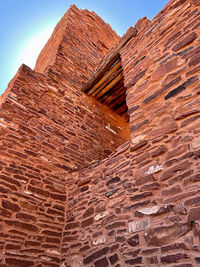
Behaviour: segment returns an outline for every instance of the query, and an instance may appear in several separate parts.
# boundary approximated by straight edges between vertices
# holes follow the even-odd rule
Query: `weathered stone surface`
[[[111,184],[116,183],[120,181],[120,177],[116,176],[117,177],[112,178],[106,182],[106,185],[109,186]]]
[[[200,203],[200,197],[194,197],[196,198],[192,198],[185,201],[184,204],[186,206],[192,206],[199,205]]]
[[[159,172],[159,171],[164,170],[164,167],[161,165],[154,165],[156,166],[153,165],[150,167],[149,168],[145,173],[147,175]]]
[[[28,266],[26,267],[32,266],[35,264],[33,263],[35,262],[22,259],[8,258],[6,260],[6,264],[10,266],[17,266],[24,267]]]
[[[18,212],[20,209],[20,207],[14,203],[10,203],[12,202],[6,200],[2,200],[2,207],[3,207],[10,210],[14,212]]]
[[[128,228],[130,233],[132,233],[142,231],[150,227],[150,219],[148,218],[145,219],[140,221],[130,222],[128,224]]]
[[[65,229],[68,230],[70,230],[76,228],[80,226],[80,222],[71,222],[73,223],[69,223],[65,225]]]
[[[96,245],[103,244],[106,242],[106,237],[104,236],[102,237],[101,237],[97,239],[92,241],[92,244],[96,246]]]
[[[88,208],[85,212],[84,211],[83,218],[86,218],[92,216],[94,212],[94,208],[92,207]]]
[[[98,221],[102,219],[106,216],[108,215],[108,211],[104,211],[106,212],[103,212],[99,214],[98,214],[94,217],[95,221]]]
[[[166,146],[162,145],[161,146],[157,148],[157,149],[152,152],[151,151],[151,156],[154,157],[155,157],[161,154],[166,152],[168,150]]]
[[[131,202],[132,201],[136,201],[140,199],[146,198],[147,197],[152,196],[152,192],[143,192],[145,193],[141,193],[130,197]]]
[[[81,227],[87,227],[93,224],[93,222],[94,220],[92,216],[91,218],[89,218],[85,220],[84,219],[81,223]]]
[[[192,148],[195,149],[200,147],[200,137],[195,138],[192,142]]]
[[[28,223],[24,223],[16,220],[5,220],[5,223],[10,226],[13,226],[17,228],[20,228],[26,231],[35,232],[37,233],[38,231],[38,227],[34,225]]]
[[[172,210],[173,206],[174,205],[167,205],[165,206],[153,206],[151,207],[138,209],[137,212],[142,215],[157,215],[170,212]]]
[[[104,247],[104,248],[93,253],[85,258],[84,258],[83,262],[84,264],[88,264],[101,257],[105,255],[109,252],[109,248],[108,247]]]
[[[78,182],[78,186],[82,186],[91,182],[91,178],[89,176],[88,178],[82,179],[79,181]]]
[[[182,191],[179,185],[175,185],[177,186],[174,186],[168,189],[162,191],[161,194],[164,196],[169,196],[177,194],[181,192],[182,192]]]
[[[175,78],[175,79],[171,81],[160,89],[154,93],[143,100],[144,105],[145,104],[148,104],[155,99],[165,92],[167,90],[176,84],[177,84],[181,81],[181,77],[179,77]]]
[[[131,139],[131,143],[135,145],[140,143],[140,142],[145,140],[147,137],[146,135],[141,135],[137,136]]]
[[[143,185],[140,190],[141,191],[145,191],[158,190],[160,188],[160,184],[158,182],[154,182],[154,183]]]
[[[118,260],[119,259],[117,254],[116,253],[114,254],[113,255],[109,257],[109,260],[112,265],[116,263]]]
[[[187,45],[189,45],[197,36],[198,35],[194,32],[192,32],[176,45],[171,49],[176,52],[177,51],[181,49]]]
[[[177,58],[176,58],[172,59],[173,60],[167,62],[167,63],[161,65],[153,72],[151,77],[152,81],[158,80],[164,76],[166,75],[166,73],[171,71],[175,68],[177,67]]]
[[[127,243],[131,246],[134,247],[139,245],[139,235],[137,234],[131,237],[132,238],[127,239]]]
[[[114,189],[105,193],[105,196],[108,197],[109,197],[116,193],[119,189],[120,188],[115,188],[117,189]]]
[[[198,76],[195,76],[188,79],[188,80],[181,85],[176,88],[172,90],[165,96],[165,100],[166,100],[172,97],[177,95],[187,88],[190,85],[197,81],[198,81]]]
[[[166,134],[172,133],[173,132],[177,130],[178,128],[177,124],[174,122],[170,122],[170,123],[165,125],[161,127],[151,131],[149,134],[149,138],[157,138]]]
[[[151,174],[149,175],[147,175],[141,178],[136,179],[135,183],[137,187],[138,186],[143,185],[147,183],[154,182],[155,180],[154,176]]]
[[[145,70],[138,72],[135,76],[134,75],[128,85],[128,87],[130,87],[136,84],[145,74],[146,70]]]
[[[142,263],[142,257],[138,257],[136,258],[124,260],[126,261],[124,262],[128,265],[134,265]]]
[[[192,117],[188,119],[187,119],[181,123],[180,127],[182,128],[186,126],[191,123],[192,123],[200,118],[200,115],[197,115]]]
[[[181,145],[179,146],[174,149],[170,151],[166,154],[166,160],[170,160],[168,159],[172,158],[176,157],[182,154],[187,151],[187,146],[185,145]]]
[[[169,226],[158,227],[158,228],[147,230],[144,235],[144,237],[149,247],[150,246],[161,246],[172,242],[177,239],[181,236],[189,232],[192,228],[192,224],[190,223],[185,223],[181,224],[176,224]]]
[[[111,229],[109,230],[115,229],[119,227],[125,227],[126,226],[126,222],[122,221],[118,221],[111,224],[107,225],[106,226],[105,228],[107,229]]]
[[[181,260],[182,259],[186,260],[187,258],[188,260],[188,256],[187,254],[177,253],[179,254],[166,255],[168,256],[161,257],[161,262],[164,263],[169,263],[167,264],[172,263],[176,263],[176,262]]]
[[[120,197],[109,200],[108,206],[111,208],[112,208],[119,205],[121,203],[122,203],[126,200],[126,196],[120,196]]]
[[[158,257],[156,256],[152,256],[154,257],[148,257],[147,260],[148,264],[154,265],[153,264],[159,265],[158,264]]]
[[[105,267],[109,266],[109,263],[106,257],[105,257],[101,259],[95,262],[94,261],[94,266],[96,267],[100,267],[105,266]]]
[[[0,100],[0,205],[0,266],[68,266],[72,267],[91,266],[126,266],[171,265],[179,267],[191,267],[199,264],[199,202],[199,159],[200,155],[199,138],[200,127],[199,118],[200,88],[198,83],[200,67],[199,26],[199,4],[197,0],[173,0],[151,21],[143,18],[121,38],[93,12],[78,9],[73,5],[58,25],[38,60],[35,71],[23,65]],[[96,72],[108,59],[132,32],[136,33],[116,55],[117,65],[121,64],[123,79],[112,92],[108,91],[106,97],[98,96],[99,101],[79,90]],[[118,110],[124,110],[127,104],[129,118],[124,114],[120,117],[112,110],[106,107],[107,99],[119,96],[119,106],[122,99],[123,105]],[[127,87],[126,94],[120,95],[123,83]],[[116,110],[114,101],[109,107]],[[143,237],[145,230],[148,234]],[[190,231],[193,225],[194,231]]]
[[[178,164],[173,167],[168,169],[161,175],[160,180],[163,181],[171,177],[175,174],[177,173],[175,172],[181,171],[187,169],[191,166],[191,163],[187,161],[183,161],[182,163]]]
[[[198,208],[192,208],[189,210],[189,214],[188,215],[187,220],[191,222],[192,221],[199,220],[200,218],[200,207],[196,207]]]
[[[165,253],[171,251],[173,251],[179,249],[183,250],[187,250],[187,248],[185,244],[183,243],[174,243],[176,244],[171,244],[168,246],[166,246],[161,248],[161,251]]]
[[[130,129],[131,133],[134,132],[144,126],[150,122],[149,119],[146,119],[141,122],[135,125],[131,125]]]

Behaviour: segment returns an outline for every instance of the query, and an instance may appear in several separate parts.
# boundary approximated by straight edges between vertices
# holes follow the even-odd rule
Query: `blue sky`
[[[76,4],[79,8],[93,10],[107,22],[111,25],[114,30],[120,35],[126,32],[129,26],[134,25],[140,17],[146,16],[151,19],[164,7],[168,0],[113,0],[38,0],[5,0],[1,2],[0,11],[0,28],[1,32],[0,51],[0,94],[4,93],[8,83],[13,77],[22,63],[24,63],[30,67],[34,68],[36,58],[50,36],[55,26],[64,14],[71,4]]]

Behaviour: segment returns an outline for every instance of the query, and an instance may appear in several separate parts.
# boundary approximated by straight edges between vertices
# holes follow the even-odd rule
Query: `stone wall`
[[[70,171],[81,168],[106,157],[129,138],[127,123],[117,115],[91,98],[82,93],[76,87],[70,86],[71,80],[62,79],[63,75],[58,75],[60,67],[56,57],[55,61],[48,62],[54,70],[54,74],[50,70],[45,73],[39,73],[22,64],[19,70],[0,100],[0,228],[0,266],[60,266],[60,258],[61,240],[64,221],[64,213],[66,206],[66,176]],[[86,35],[85,31],[81,33],[76,27],[77,21],[74,11],[67,15],[67,20],[70,20],[74,31],[76,30],[79,37],[68,44],[68,51],[73,44],[73,62],[70,54],[63,55],[66,62],[70,60],[70,74],[73,70],[73,76],[79,76],[78,63],[80,69],[84,69],[88,64],[88,69],[93,70],[104,55],[105,51],[99,51],[94,63],[91,59],[95,50],[93,47],[98,47],[97,37],[89,36],[90,40],[87,44],[88,49],[87,54],[83,50],[85,39],[80,37]],[[107,30],[104,39],[104,43],[108,37],[108,49],[119,39],[105,23],[97,21],[99,34]],[[82,27],[86,27],[84,21],[91,15],[91,20],[96,16],[94,13],[78,11],[83,15]],[[52,52],[60,55],[60,47]],[[82,66],[80,58],[84,57]]]
[[[199,83],[200,73],[200,1],[172,1],[150,22],[144,18],[136,24],[138,31],[137,37],[133,39],[122,49],[121,53],[125,82],[127,88],[127,102],[130,118],[131,141],[125,143],[106,159],[68,176],[68,190],[65,228],[63,232],[62,251],[62,266],[116,266],[181,266],[187,267],[200,265],[200,166],[199,162],[200,150],[200,108],[200,87]]]
[[[91,12],[87,10],[80,10],[74,5],[72,5],[63,17],[56,27],[51,37],[38,57],[35,69],[38,72],[40,72],[52,77],[62,83],[67,84],[76,88],[80,88],[93,74],[103,56],[107,54],[110,48],[120,41],[120,37],[113,31],[111,27],[102,20],[95,12]]]

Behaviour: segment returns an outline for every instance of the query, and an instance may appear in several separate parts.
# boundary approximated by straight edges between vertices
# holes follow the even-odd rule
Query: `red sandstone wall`
[[[62,76],[56,76],[56,80],[52,77],[52,73],[44,74],[38,73],[23,65],[0,100],[0,206],[0,266],[60,266],[60,259],[61,239],[64,221],[64,215],[66,195],[66,176],[69,171],[81,168],[92,162],[103,159],[128,138],[127,123],[113,112],[82,93],[77,88],[71,87],[68,78],[62,81]],[[82,67],[80,59],[85,52],[81,50],[83,40],[79,31],[79,39],[72,40],[68,47],[73,44],[75,50],[73,56],[75,64],[70,64],[70,71],[79,76],[76,64],[78,61],[81,69],[90,66],[91,50],[88,43],[87,62],[83,61]],[[96,45],[96,37],[90,36],[92,46]],[[99,24],[99,30],[105,30],[105,25]],[[112,30],[111,35],[107,34],[108,38],[112,37]],[[64,60],[68,60],[67,53]],[[99,62],[97,57],[94,62]],[[54,69],[56,72],[57,64]]]
[[[67,199],[68,207],[66,214],[66,224],[63,233],[62,256],[63,266],[155,266],[175,266],[188,267],[200,265],[200,169],[199,161],[200,151],[200,108],[200,88],[199,84],[200,72],[200,6],[199,1],[186,1],[171,1],[155,18],[152,22],[141,20],[136,25],[139,31],[137,37],[131,41],[122,49],[121,53],[125,79],[125,84],[128,88],[127,97],[130,119],[131,140],[120,147],[114,153],[97,165],[93,165],[68,177],[69,190]]]
[[[58,266],[60,259],[60,242],[64,217],[66,193],[64,173],[66,172],[65,166],[59,158],[59,149],[63,146],[60,133],[52,114],[49,106],[47,107],[49,99],[55,97],[51,91],[47,92],[47,83],[45,78],[23,65],[11,83],[1,100],[0,119],[0,200],[0,247],[1,253],[0,260],[1,266],[33,266],[33,263],[40,263],[44,266]]]
[[[111,28],[110,25],[106,24],[95,12],[91,12],[87,10],[80,10],[73,4],[63,17],[56,27],[51,37],[38,58],[35,69],[36,71],[44,73],[51,76],[55,79],[66,83],[79,89],[93,74],[103,56],[121,39]]]

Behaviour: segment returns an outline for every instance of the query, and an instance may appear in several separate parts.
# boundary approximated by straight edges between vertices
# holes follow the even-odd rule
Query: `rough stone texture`
[[[91,12],[87,10],[80,10],[74,5],[72,5],[55,28],[53,34],[41,52],[37,60],[35,68],[37,72],[43,73],[56,79],[62,80],[62,83],[66,83],[70,86],[73,86],[79,88],[90,78],[99,64],[100,61],[120,39],[120,37],[111,29],[110,25],[105,23],[95,12]]]
[[[93,12],[79,10],[73,5],[57,26],[51,38],[39,57],[35,72],[23,64],[0,100],[0,221],[0,249],[2,253],[0,257],[0,264],[6,264],[10,266],[30,266],[39,264],[43,266],[59,266],[61,254],[61,240],[63,228],[66,225],[75,230],[79,225],[72,221],[64,224],[64,214],[66,206],[66,176],[70,171],[79,169],[107,156],[128,139],[128,132],[127,123],[113,112],[93,99],[80,92],[78,88],[93,72],[107,51],[118,42],[119,38],[108,25]],[[93,210],[89,209],[84,216],[84,221],[80,224],[85,227],[93,222]],[[87,192],[89,180],[77,181],[80,192]],[[69,235],[66,240],[71,241],[77,239]],[[114,130],[116,134],[108,130],[106,126]],[[94,28],[90,26],[95,23]]]
[[[95,210],[97,206],[103,207],[102,213],[103,218],[83,229],[78,230],[84,234],[85,240],[78,239],[69,243],[63,242],[62,248],[63,254],[62,259],[67,258],[68,263],[71,258],[70,253],[74,253],[73,244],[81,243],[80,247],[77,247],[75,252],[79,254],[86,241],[101,239],[106,235],[106,242],[98,246],[90,245],[87,250],[81,253],[83,260],[92,255],[97,255],[93,262],[103,259],[106,263],[113,254],[113,246],[118,260],[115,266],[149,266],[197,266],[198,256],[200,247],[199,240],[199,196],[200,192],[199,175],[200,166],[198,158],[200,126],[199,119],[199,67],[190,73],[192,67],[191,63],[199,56],[199,27],[193,29],[199,22],[199,5],[194,6],[192,1],[176,1],[172,0],[151,22],[145,19],[140,20],[136,25],[139,33],[121,51],[122,62],[125,82],[127,88],[127,101],[130,119],[131,140],[126,149],[120,148],[121,153],[115,152],[96,166],[84,169],[84,176],[91,180],[87,193],[80,195],[69,178],[69,202],[71,209],[67,214],[71,219],[76,213],[75,222],[83,220],[84,211],[90,207],[95,208],[94,218],[100,213]],[[107,247],[106,254],[97,256],[102,247]],[[87,203],[83,211],[79,211],[80,201]],[[76,172],[75,176],[77,180],[82,179],[83,174]]]
[[[151,246],[160,246],[171,243],[178,239],[181,236],[189,232],[192,228],[192,224],[190,223],[186,223],[184,224],[176,224],[168,226],[160,227],[159,227],[155,229],[150,229],[150,230],[145,232],[144,235],[145,238],[148,245]]]
[[[72,7],[61,22],[39,57],[36,68],[38,73],[23,65],[1,98],[0,141],[0,194],[1,198],[0,217],[0,265],[5,266],[60,266],[64,267],[99,266],[169,266],[196,267],[200,262],[199,254],[200,250],[200,167],[199,160],[200,108],[199,66],[200,50],[199,28],[200,10],[199,0],[171,0],[159,14],[151,21],[144,18],[138,21],[136,25],[138,32],[136,37],[130,40],[120,52],[121,56],[129,110],[131,135],[129,141],[126,123],[117,115],[81,92],[79,88],[93,73],[105,54],[120,38],[95,14]],[[105,129],[108,125],[117,131],[117,136]],[[69,25],[74,34],[70,35]]]

